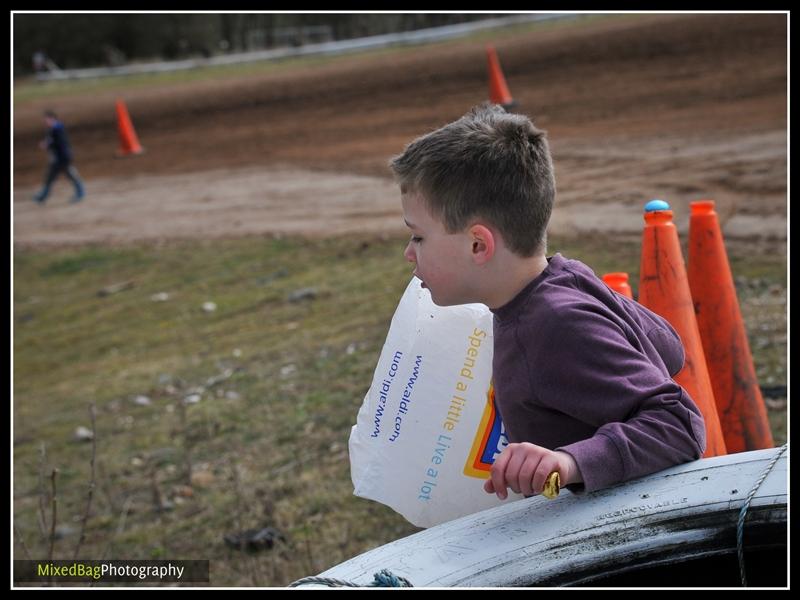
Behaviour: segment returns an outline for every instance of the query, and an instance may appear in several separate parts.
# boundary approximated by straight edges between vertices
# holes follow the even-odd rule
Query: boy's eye
[[[418,236],[413,236],[412,235],[411,240],[414,243],[418,243],[422,241],[422,238]]]

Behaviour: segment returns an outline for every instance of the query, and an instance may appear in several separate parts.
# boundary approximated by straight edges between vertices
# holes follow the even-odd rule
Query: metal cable
[[[784,444],[770,462],[765,469],[749,493],[740,511],[737,524],[737,552],[741,579],[743,587],[747,587],[744,559],[744,548],[743,544],[744,522],[750,504],[757,491],[765,479],[786,449],[788,444]]]

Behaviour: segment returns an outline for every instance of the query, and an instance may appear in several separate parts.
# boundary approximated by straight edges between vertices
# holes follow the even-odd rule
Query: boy
[[[72,203],[80,202],[85,194],[83,184],[77,171],[72,162],[72,152],[63,123],[59,121],[56,114],[50,110],[44,112],[44,118],[47,129],[47,136],[39,145],[50,153],[50,160],[42,189],[34,197],[34,201],[42,205],[49,194],[51,185],[62,170],[73,184],[75,189],[75,193],[71,200]]]
[[[549,473],[559,471],[562,484],[575,492],[596,490],[701,457],[705,447],[705,430],[702,415],[684,389],[670,378],[683,367],[684,355],[679,337],[667,322],[639,304],[611,291],[585,264],[556,255],[546,258],[546,231],[555,197],[555,182],[546,136],[525,116],[505,113],[501,107],[483,104],[458,120],[413,141],[390,165],[399,181],[405,222],[413,234],[404,254],[438,306],[478,302],[486,304],[494,313],[494,346],[493,375],[497,405],[510,443],[494,463],[484,489],[505,500],[508,488],[525,496],[541,493]]]

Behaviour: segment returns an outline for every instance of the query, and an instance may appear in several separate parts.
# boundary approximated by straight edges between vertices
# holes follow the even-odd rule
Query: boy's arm
[[[656,350],[663,361],[671,377],[674,377],[683,368],[685,361],[685,352],[682,341],[677,333],[670,323],[658,315],[640,305],[638,310],[646,312],[655,324],[647,333],[648,338]]]
[[[700,457],[705,447],[705,429],[701,414],[684,389],[672,380],[662,367],[654,364],[646,354],[634,347],[616,324],[589,306],[579,305],[565,308],[540,331],[539,353],[530,357],[532,389],[536,391],[539,402],[597,428],[593,437],[555,448],[572,455],[582,475],[584,487],[573,486],[573,491],[591,491],[651,473]]]

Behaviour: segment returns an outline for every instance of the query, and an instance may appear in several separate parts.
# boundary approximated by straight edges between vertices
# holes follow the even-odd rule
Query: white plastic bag
[[[488,494],[482,489],[493,461],[508,443],[499,416],[495,409],[491,384],[493,344],[492,313],[485,305],[477,304],[443,307],[436,306],[418,278],[412,278],[395,312],[373,379],[350,435],[349,448],[354,495],[387,504],[416,526],[427,527],[482,510],[500,503],[495,494]],[[510,492],[508,501],[522,497]]]

